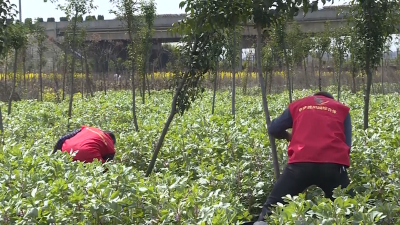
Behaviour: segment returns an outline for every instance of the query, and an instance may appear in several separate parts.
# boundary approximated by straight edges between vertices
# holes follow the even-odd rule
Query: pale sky
[[[22,10],[22,21],[26,18],[30,18],[34,19],[38,17],[42,17],[45,22],[48,17],[54,17],[56,21],[59,21],[59,17],[63,17],[65,14],[61,11],[56,9],[57,5],[50,2],[48,0],[45,4],[43,0],[21,0]],[[185,12],[179,8],[179,4],[182,0],[155,0],[156,5],[157,9],[157,14],[179,14]],[[97,6],[97,10],[91,13],[91,15],[104,15],[105,19],[114,19],[115,15],[109,13],[109,9],[113,9],[113,5],[111,4],[109,0],[94,0],[95,5]],[[19,6],[19,0],[11,0],[11,3],[17,4],[17,10]],[[64,0],[59,0],[60,4],[66,1]],[[19,18],[19,15],[16,16]]]
[[[56,5],[48,1],[46,4],[43,0],[21,0],[22,8],[22,21],[26,18],[30,18],[34,19],[38,17],[42,17],[45,22],[48,17],[54,17],[56,21],[59,21],[59,17],[63,17],[64,13],[60,10],[56,10]],[[182,0],[155,0],[156,5],[157,9],[157,14],[177,14],[184,13],[184,9],[179,9],[179,4]],[[91,15],[104,15],[105,19],[113,19],[116,17],[114,15],[109,13],[109,10],[113,8],[113,5],[107,0],[94,0],[95,5],[97,6],[97,10],[91,13]],[[346,2],[345,0],[336,0],[333,5],[340,5]],[[19,6],[19,0],[11,0],[11,3],[17,4],[17,9]],[[60,4],[66,1],[64,0],[59,0]],[[322,3],[319,3],[319,7],[323,7]],[[326,2],[328,6],[333,4]],[[19,15],[16,17],[19,18]]]

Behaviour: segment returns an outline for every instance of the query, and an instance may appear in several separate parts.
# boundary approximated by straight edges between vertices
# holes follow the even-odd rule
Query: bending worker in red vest
[[[92,162],[96,158],[100,161],[105,162],[109,160],[113,160],[115,154],[115,150],[114,146],[116,142],[115,135],[111,132],[106,132],[94,127],[81,126],[81,128],[74,131],[60,138],[54,147],[53,154],[59,149],[64,152],[66,151],[70,154],[73,152],[78,151],[74,157],[73,156],[73,161],[80,161],[88,163]]]
[[[293,102],[289,106],[279,117],[273,120],[268,128],[268,133],[278,139],[285,139],[290,141],[288,148],[288,164],[274,186],[269,196],[264,205],[258,221],[264,221],[264,216],[273,214],[269,208],[279,202],[284,203],[282,198],[288,194],[292,196],[297,195],[305,190],[312,185],[316,185],[324,191],[325,197],[333,200],[333,189],[341,185],[341,188],[346,188],[350,182],[346,169],[350,166],[350,153],[352,133],[351,118],[349,112],[350,108],[335,100],[332,95],[326,92],[319,92],[314,95],[306,97]],[[285,130],[292,128],[292,135]]]

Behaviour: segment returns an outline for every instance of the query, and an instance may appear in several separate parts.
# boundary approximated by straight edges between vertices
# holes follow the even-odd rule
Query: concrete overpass
[[[346,15],[348,11],[347,7],[327,7],[311,13],[309,11],[304,17],[302,11],[294,18],[304,32],[311,32],[315,33],[322,32],[326,21],[330,21],[330,26],[334,28],[342,26],[346,23]],[[125,22],[115,19],[113,20],[84,21],[78,25],[81,27],[85,27],[88,34],[87,40],[125,40],[129,39],[126,30]],[[181,36],[170,33],[168,29],[172,28],[172,24],[184,19],[185,14],[165,14],[163,15],[157,15],[154,24],[154,29],[153,42],[157,44],[173,42],[179,42]],[[67,21],[63,21],[59,22],[46,22],[40,23],[45,27],[48,37],[60,41],[62,41],[65,32],[69,22]],[[250,48],[253,42],[245,39],[256,35],[256,30],[251,26],[246,26],[243,31],[243,48]]]

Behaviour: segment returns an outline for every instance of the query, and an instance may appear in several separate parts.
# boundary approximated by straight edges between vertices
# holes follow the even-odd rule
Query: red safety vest
[[[337,163],[343,165],[350,166],[350,147],[345,143],[344,124],[344,120],[349,112],[350,108],[339,102],[323,96],[310,96],[293,102],[288,106],[293,120],[292,137],[288,147],[288,155],[289,159],[288,163],[306,162],[325,163]]]
[[[73,152],[78,151],[76,155],[73,157],[73,161],[91,162],[96,158],[104,163],[106,161],[101,157],[107,155],[105,154],[115,153],[114,144],[112,138],[106,133],[99,129],[94,127],[90,127],[82,126],[82,130],[73,137],[65,141],[62,147],[62,152],[66,151],[70,154]]]

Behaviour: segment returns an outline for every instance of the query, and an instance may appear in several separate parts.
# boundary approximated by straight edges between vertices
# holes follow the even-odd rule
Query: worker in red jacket
[[[257,221],[264,221],[264,216],[272,214],[270,207],[280,202],[284,204],[282,198],[288,194],[294,196],[304,191],[311,185],[316,185],[324,191],[325,197],[333,200],[333,189],[339,186],[346,188],[350,182],[346,169],[350,166],[350,153],[352,134],[352,129],[350,113],[350,108],[335,100],[331,94],[326,92],[319,92],[314,95],[300,99],[291,103],[285,111],[277,118],[273,120],[268,128],[268,133],[277,139],[285,139],[289,141],[288,150],[288,164],[274,186],[264,205]],[[292,127],[292,133],[285,131]],[[352,190],[348,193],[352,195]]]
[[[73,161],[80,161],[88,163],[92,162],[96,158],[100,161],[105,162],[109,160],[113,160],[115,154],[115,150],[114,146],[116,142],[115,135],[111,132],[103,131],[95,127],[81,126],[81,128],[74,131],[60,138],[56,144],[54,148],[53,153],[60,149],[63,152],[67,151],[70,155],[73,152],[78,151],[74,157],[73,156]]]

